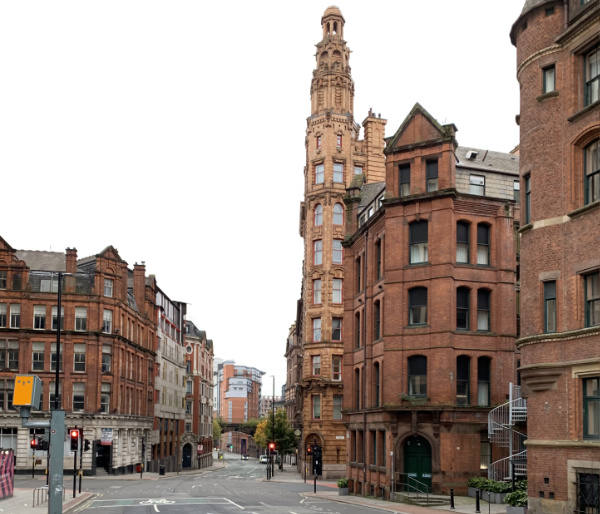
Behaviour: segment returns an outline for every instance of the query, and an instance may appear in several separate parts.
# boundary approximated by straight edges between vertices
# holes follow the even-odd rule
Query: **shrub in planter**
[[[337,480],[337,484],[338,488],[347,488],[348,486],[348,479],[344,477]]]
[[[339,495],[348,495],[348,479],[344,477],[337,480],[338,492]]]
[[[523,489],[518,489],[513,492],[508,493],[504,498],[504,502],[509,505],[515,507],[527,507],[527,491]]]
[[[487,479],[483,477],[472,477],[467,481],[468,491],[468,496],[475,499],[477,490],[482,490],[482,489],[487,481]]]

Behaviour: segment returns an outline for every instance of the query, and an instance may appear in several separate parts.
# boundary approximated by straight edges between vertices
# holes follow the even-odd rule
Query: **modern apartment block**
[[[251,419],[259,419],[259,401],[261,394],[262,377],[265,373],[255,368],[236,364],[231,360],[225,360],[218,372],[218,381],[215,385],[219,390],[220,407],[219,412],[220,418],[226,423],[242,423]]]
[[[417,103],[394,135],[386,139],[386,182],[367,184],[359,174],[348,189],[345,251],[344,338],[344,406],[349,437],[347,474],[355,493],[387,497],[410,477],[416,487],[427,486],[438,492],[464,491],[467,479],[485,473],[492,461],[506,456],[488,441],[488,414],[491,408],[505,402],[510,383],[516,381],[517,358],[513,347],[517,335],[516,254],[515,221],[518,217],[518,159],[516,155],[458,146],[454,124],[441,125]]]
[[[521,333],[517,345],[521,352],[520,374],[528,405],[528,433],[527,448],[529,513],[568,512],[599,512],[600,450],[600,0],[527,0],[510,33],[511,39],[517,50],[517,76],[520,87],[520,143],[521,217],[520,240],[521,276]]]

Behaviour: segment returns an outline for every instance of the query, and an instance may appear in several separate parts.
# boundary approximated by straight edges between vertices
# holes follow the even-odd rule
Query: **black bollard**
[[[476,492],[476,504],[475,513],[480,513],[480,493],[478,489]]]
[[[452,487],[450,490],[450,509],[453,510],[455,509],[454,498],[454,491]]]

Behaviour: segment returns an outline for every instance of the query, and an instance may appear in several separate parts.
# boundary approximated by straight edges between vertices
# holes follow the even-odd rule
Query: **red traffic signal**
[[[79,447],[79,430],[77,429],[74,429],[70,430],[70,447],[71,451],[78,451]]]
[[[312,449],[311,445],[308,445],[307,448],[307,453],[310,454],[312,453]]]
[[[35,438],[33,439],[32,439],[30,443],[31,447],[31,448],[35,449],[37,445]]]
[[[269,448],[270,450],[274,450],[275,448],[275,443],[269,443]]]

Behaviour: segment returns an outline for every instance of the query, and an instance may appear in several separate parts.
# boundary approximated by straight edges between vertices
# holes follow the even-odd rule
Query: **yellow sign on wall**
[[[13,398],[13,405],[19,407],[32,407],[39,409],[42,382],[40,378],[34,375],[16,375]]]

